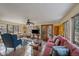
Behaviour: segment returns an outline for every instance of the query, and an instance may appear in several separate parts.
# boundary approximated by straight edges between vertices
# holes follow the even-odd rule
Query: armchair
[[[22,45],[22,43],[21,39],[17,40],[17,35],[12,35],[8,33],[5,33],[1,35],[3,42],[6,48],[6,52],[8,47],[10,48],[14,48],[14,52],[15,51],[17,46],[20,44]]]

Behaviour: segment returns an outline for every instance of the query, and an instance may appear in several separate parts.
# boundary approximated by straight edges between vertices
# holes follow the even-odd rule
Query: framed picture
[[[14,28],[14,33],[19,33],[19,25],[15,25],[13,26]]]
[[[0,33],[2,34],[7,32],[7,26],[4,24],[0,24]]]
[[[10,24],[7,24],[7,32],[10,33],[14,33],[14,26]]]

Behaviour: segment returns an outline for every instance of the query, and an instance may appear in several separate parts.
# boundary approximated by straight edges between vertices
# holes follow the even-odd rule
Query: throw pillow
[[[56,46],[60,45],[60,40],[58,39],[56,39],[55,44]]]
[[[57,38],[57,36],[54,36],[52,41],[54,44]]]

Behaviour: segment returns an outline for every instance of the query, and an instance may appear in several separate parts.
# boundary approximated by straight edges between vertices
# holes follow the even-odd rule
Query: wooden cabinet
[[[59,28],[59,33],[60,35],[64,36],[64,24],[61,24]]]
[[[54,26],[54,35],[59,35],[59,26]]]
[[[49,24],[47,25],[41,25],[41,39],[44,39],[42,40],[47,41],[50,36],[51,33],[53,36],[53,24]]]
[[[45,41],[47,40],[47,26],[46,25],[42,25],[41,28],[41,39]]]
[[[64,35],[64,25],[62,24],[58,25],[54,25],[54,35]]]

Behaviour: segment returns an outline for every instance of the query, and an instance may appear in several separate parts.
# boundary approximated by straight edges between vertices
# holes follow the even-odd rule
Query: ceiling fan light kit
[[[29,21],[31,20],[29,19],[27,19],[26,25],[34,25],[34,23]]]

